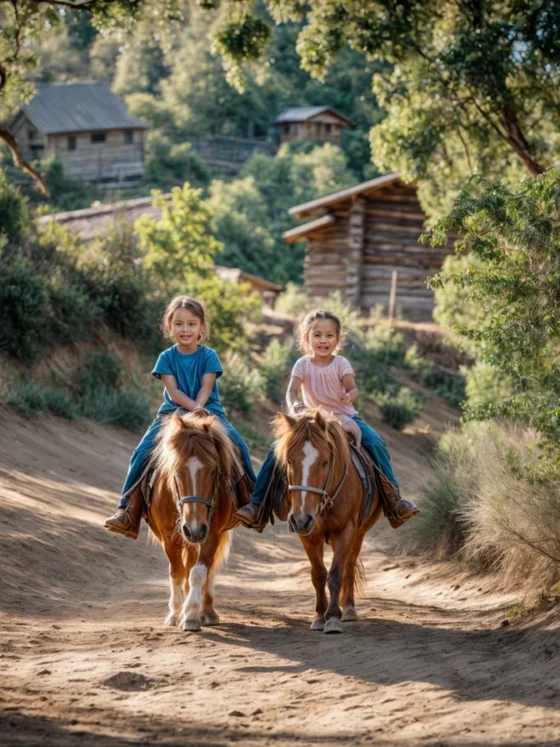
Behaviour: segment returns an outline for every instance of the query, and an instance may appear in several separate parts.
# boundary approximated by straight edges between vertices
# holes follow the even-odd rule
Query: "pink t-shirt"
[[[302,380],[302,389],[303,401],[306,406],[313,409],[323,407],[333,413],[340,413],[352,416],[358,414],[354,406],[341,403],[341,398],[345,392],[342,382],[343,375],[354,374],[353,368],[348,360],[341,356],[335,355],[331,363],[326,366],[319,366],[313,363],[310,356],[304,356],[297,361],[292,370],[291,376]]]

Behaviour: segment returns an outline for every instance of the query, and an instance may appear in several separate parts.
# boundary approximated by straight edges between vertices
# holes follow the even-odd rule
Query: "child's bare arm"
[[[178,405],[190,411],[192,411],[198,407],[197,403],[192,399],[179,390],[175,376],[167,374],[162,374],[161,379],[171,399]]]
[[[289,414],[295,414],[295,406],[302,387],[302,379],[297,377],[291,377],[288,386],[286,394],[286,403]]]
[[[207,402],[211,392],[217,373],[205,373],[202,378],[202,385],[197,395],[195,403],[196,405],[196,409],[200,409],[204,408]]]
[[[359,391],[356,385],[354,375],[350,374],[345,374],[342,379],[342,382],[345,393],[342,397],[341,400],[343,404],[348,405],[355,403],[359,398]]]

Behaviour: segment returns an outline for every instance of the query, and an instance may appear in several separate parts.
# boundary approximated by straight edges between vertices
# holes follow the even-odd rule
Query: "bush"
[[[420,504],[423,512],[404,529],[405,540],[417,550],[431,550],[440,555],[458,555],[475,569],[498,571],[506,585],[514,586],[535,584],[545,585],[557,578],[560,567],[560,481],[558,472],[545,461],[539,447],[539,440],[533,431],[507,422],[468,422],[459,430],[448,433],[440,440],[434,478],[424,489]]]
[[[35,414],[41,412],[49,412],[56,415],[72,419],[78,416],[78,409],[72,397],[68,392],[58,389],[45,388],[32,381],[25,381],[6,397],[6,403],[28,414]]]
[[[309,304],[306,293],[303,287],[293,282],[288,282],[284,291],[278,296],[275,309],[281,314],[295,316],[304,316]]]
[[[263,358],[261,366],[261,374],[264,380],[264,390],[266,397],[276,404],[280,404],[283,400],[285,392],[285,381],[290,371],[290,366],[294,358],[295,349],[292,343],[288,343],[283,345],[277,340],[273,340],[266,349]]]
[[[470,368],[466,370],[466,404],[469,412],[474,413],[479,410],[483,410],[503,402],[511,395],[511,381],[502,375],[488,363],[479,360]]]
[[[16,257],[8,263],[0,265],[0,352],[11,354],[27,362],[32,360],[37,354],[39,348],[38,329],[47,305],[48,298],[45,280],[36,273],[31,263],[21,257]]]
[[[148,396],[143,390],[134,388],[115,390],[100,384],[93,388],[86,389],[82,396],[80,404],[80,412],[83,416],[101,424],[119,425],[130,430],[137,431],[144,429],[151,421]]]
[[[225,365],[224,376],[219,381],[220,395],[226,407],[238,413],[248,414],[252,411],[255,401],[263,396],[265,382],[260,372],[250,367],[244,360],[237,356],[233,356]]]
[[[405,363],[412,371],[412,377],[424,386],[434,390],[437,394],[445,399],[451,406],[459,406],[465,399],[465,389],[466,381],[464,372],[448,371],[430,361],[419,356],[417,346],[413,345],[406,352]]]
[[[413,422],[417,417],[422,409],[422,405],[412,391],[407,387],[401,387],[396,395],[386,394],[379,399],[379,407],[383,421],[387,423],[398,430],[402,430],[407,425]]]

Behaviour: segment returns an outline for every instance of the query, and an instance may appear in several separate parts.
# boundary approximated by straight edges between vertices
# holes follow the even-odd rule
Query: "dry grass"
[[[461,430],[448,433],[441,441],[434,480],[425,488],[422,504],[423,513],[407,527],[406,540],[415,550],[428,550],[440,557],[458,556],[474,568],[498,572],[507,587],[547,586],[556,580],[560,571],[560,482],[544,475],[539,458],[538,439],[533,431],[508,423],[484,422],[466,424]]]

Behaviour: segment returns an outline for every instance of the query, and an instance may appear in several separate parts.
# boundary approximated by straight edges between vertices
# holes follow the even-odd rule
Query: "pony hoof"
[[[323,631],[323,630],[325,626],[325,622],[323,618],[316,618],[312,623],[310,627],[310,630]]]
[[[325,623],[323,631],[325,634],[344,633],[344,628],[340,619],[334,617],[328,619]]]
[[[353,622],[359,619],[355,609],[352,607],[346,609],[343,613],[342,618],[341,617],[342,622]]]
[[[213,611],[208,613],[203,613],[201,618],[201,622],[203,626],[215,626],[219,624],[220,620],[219,615]]]
[[[200,620],[190,620],[184,619],[181,624],[181,629],[184,631],[193,632],[197,632],[201,630],[201,625]]]
[[[178,616],[173,613],[171,613],[166,617],[165,622],[165,626],[170,627],[176,626],[178,622],[179,618]]]

